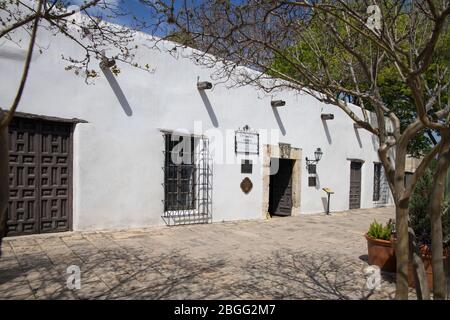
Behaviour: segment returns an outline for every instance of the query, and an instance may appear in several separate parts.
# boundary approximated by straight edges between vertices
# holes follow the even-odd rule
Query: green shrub
[[[431,245],[431,224],[428,211],[430,200],[430,195],[433,185],[433,173],[437,164],[433,162],[422,177],[418,181],[410,201],[409,209],[411,225],[416,235],[419,244],[424,244]],[[442,205],[442,217],[443,239],[444,243],[450,244],[450,199],[445,199]]]
[[[392,232],[394,231],[394,224],[391,219],[384,227],[381,223],[378,223],[375,219],[374,221],[370,226],[367,235],[372,238],[384,240],[390,240]]]

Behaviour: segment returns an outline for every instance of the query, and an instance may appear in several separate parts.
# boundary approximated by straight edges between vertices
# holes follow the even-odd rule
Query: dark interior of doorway
[[[278,171],[270,176],[269,199],[269,213],[273,216],[291,216],[292,214],[293,201],[292,200],[292,176],[295,160],[285,159],[271,159],[271,168],[276,168],[276,161],[279,161]]]

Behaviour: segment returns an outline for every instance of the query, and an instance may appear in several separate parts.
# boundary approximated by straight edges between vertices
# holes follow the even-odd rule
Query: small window
[[[316,187],[317,185],[317,180],[315,176],[310,176],[308,179],[308,186],[311,187]]]
[[[382,167],[381,163],[375,163],[374,166],[374,178],[373,197],[373,201],[378,201],[380,200],[381,188],[381,179]]]
[[[165,178],[164,176],[165,184],[165,211],[191,210],[195,208],[195,178],[196,174],[194,158],[194,138],[186,136],[177,136],[170,134],[166,134],[165,139]]]

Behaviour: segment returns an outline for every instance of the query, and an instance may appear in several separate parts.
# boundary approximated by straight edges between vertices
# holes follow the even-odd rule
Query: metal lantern
[[[307,156],[306,158],[306,162],[307,168],[309,174],[316,174],[317,172],[317,164],[321,159],[323,155],[321,148],[317,148],[317,149],[314,153],[314,160],[310,160]]]

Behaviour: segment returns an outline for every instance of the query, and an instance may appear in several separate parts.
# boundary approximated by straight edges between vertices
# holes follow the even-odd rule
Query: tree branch
[[[37,13],[35,17],[27,54],[20,84],[14,100],[6,116],[2,120],[0,124],[0,130],[5,127],[9,125],[18,106],[22,97],[24,89],[28,76],[35,42],[40,18],[40,13],[42,6],[43,0],[39,0],[37,8]]]

